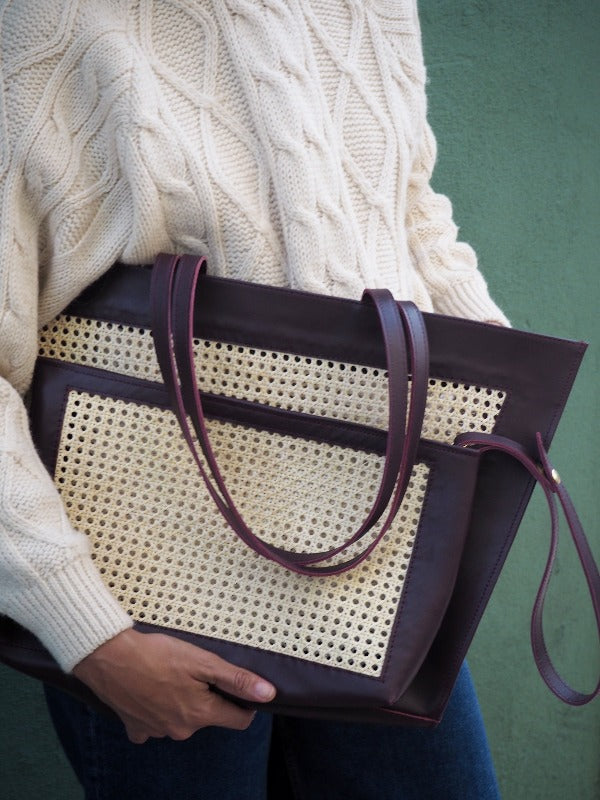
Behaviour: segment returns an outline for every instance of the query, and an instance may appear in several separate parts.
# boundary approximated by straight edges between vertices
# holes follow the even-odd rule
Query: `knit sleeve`
[[[17,60],[24,48],[18,32],[29,30],[28,26],[10,28],[11,16],[5,15],[0,29],[2,61],[0,68],[0,305],[0,610],[36,634],[67,671],[102,643],[133,624],[105,586],[91,558],[87,538],[72,528],[54,484],[37,454],[31,438],[23,397],[28,387],[37,354],[38,297],[47,278],[41,269],[44,257],[44,205],[49,197],[39,187],[44,161],[34,162],[32,143],[45,121],[46,129],[56,129],[56,121],[39,116],[44,109],[40,100],[45,86],[42,58],[31,61],[38,66],[38,81],[28,80],[29,93],[18,91],[23,64]],[[56,159],[65,151],[59,147],[51,151]],[[70,277],[63,273],[63,282]]]
[[[57,491],[34,447],[22,395],[28,385],[37,350],[37,257],[31,217],[19,200],[13,173],[10,169],[0,177],[0,192],[11,205],[0,229],[0,612],[9,616],[37,635],[66,672],[103,642],[133,624],[104,585],[92,561],[86,537],[72,529]]]
[[[133,624],[104,585],[91,559],[87,539],[71,527],[55,487],[39,459],[31,442],[27,418],[21,397],[9,381],[0,378],[0,610],[36,634],[66,672],[103,642]],[[6,357],[8,341],[5,328],[0,330],[2,357]]]
[[[434,310],[438,313],[509,325],[507,318],[490,297],[485,280],[478,268],[476,255],[468,244],[457,241],[458,227],[453,223],[451,203],[446,196],[435,193],[431,187],[430,180],[436,158],[436,143],[430,127],[425,121],[420,145],[409,179],[406,223],[409,247],[416,267],[422,278],[432,299]]]

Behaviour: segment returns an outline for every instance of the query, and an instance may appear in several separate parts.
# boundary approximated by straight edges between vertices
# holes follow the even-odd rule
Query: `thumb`
[[[232,664],[213,654],[206,653],[208,660],[202,659],[202,675],[197,675],[200,679],[206,681],[225,693],[244,700],[255,702],[268,702],[276,696],[276,688],[269,682],[252,672]]]

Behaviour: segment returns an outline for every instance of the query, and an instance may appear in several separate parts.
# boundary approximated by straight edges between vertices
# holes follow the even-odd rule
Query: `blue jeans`
[[[463,666],[442,723],[434,730],[314,721],[258,713],[248,730],[240,732],[216,728],[202,729],[184,742],[156,738],[140,746],[130,743],[120,722],[98,714],[60,691],[46,688],[47,701],[58,736],[85,791],[86,800],[263,800],[391,800],[494,800],[499,794],[479,709],[467,665]]]

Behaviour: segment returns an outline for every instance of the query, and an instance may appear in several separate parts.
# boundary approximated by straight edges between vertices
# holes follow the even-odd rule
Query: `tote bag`
[[[42,459],[53,476],[74,526],[89,536],[95,561],[106,583],[141,631],[159,631],[179,636],[264,676],[278,687],[272,710],[296,715],[422,725],[439,723],[460,667],[517,530],[535,482],[541,482],[552,509],[555,496],[563,504],[599,617],[599,575],[572,506],[546,455],[586,345],[435,314],[420,314],[412,304],[395,303],[387,292],[370,292],[359,302],[211,277],[198,257],[160,255],[153,267],[115,266],[43,330],[31,397],[32,431]],[[1,659],[98,704],[86,687],[61,672],[36,639],[6,619]],[[594,697],[570,690],[547,659],[540,625],[549,564],[534,611],[533,644],[537,665],[550,688],[566,702],[580,704]],[[553,536],[558,523],[552,510]]]

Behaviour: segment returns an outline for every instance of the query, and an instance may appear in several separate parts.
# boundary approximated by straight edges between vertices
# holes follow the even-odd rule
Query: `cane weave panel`
[[[380,675],[415,538],[430,469],[422,462],[416,465],[403,503],[390,530],[368,559],[347,574],[324,578],[295,575],[249,550],[227,526],[208,495],[172,412],[72,390],[69,394],[54,477],[72,523],[90,537],[94,559],[110,589],[134,619],[291,655],[363,674]],[[269,542],[293,550],[326,550],[342,542],[366,517],[378,485],[384,458],[374,454],[253,429],[210,419],[209,433],[222,473],[237,506],[256,533]],[[353,551],[363,550],[366,537]]]
[[[198,379],[201,390],[221,395],[232,396],[282,408],[387,429],[387,373],[380,369],[217,342],[195,340]],[[62,315],[41,331],[39,355],[87,365],[150,381],[161,381],[150,331],[107,322]],[[505,397],[503,390],[463,384],[455,381],[431,378],[429,385],[422,437],[451,444],[458,434],[473,431],[492,432]]]

